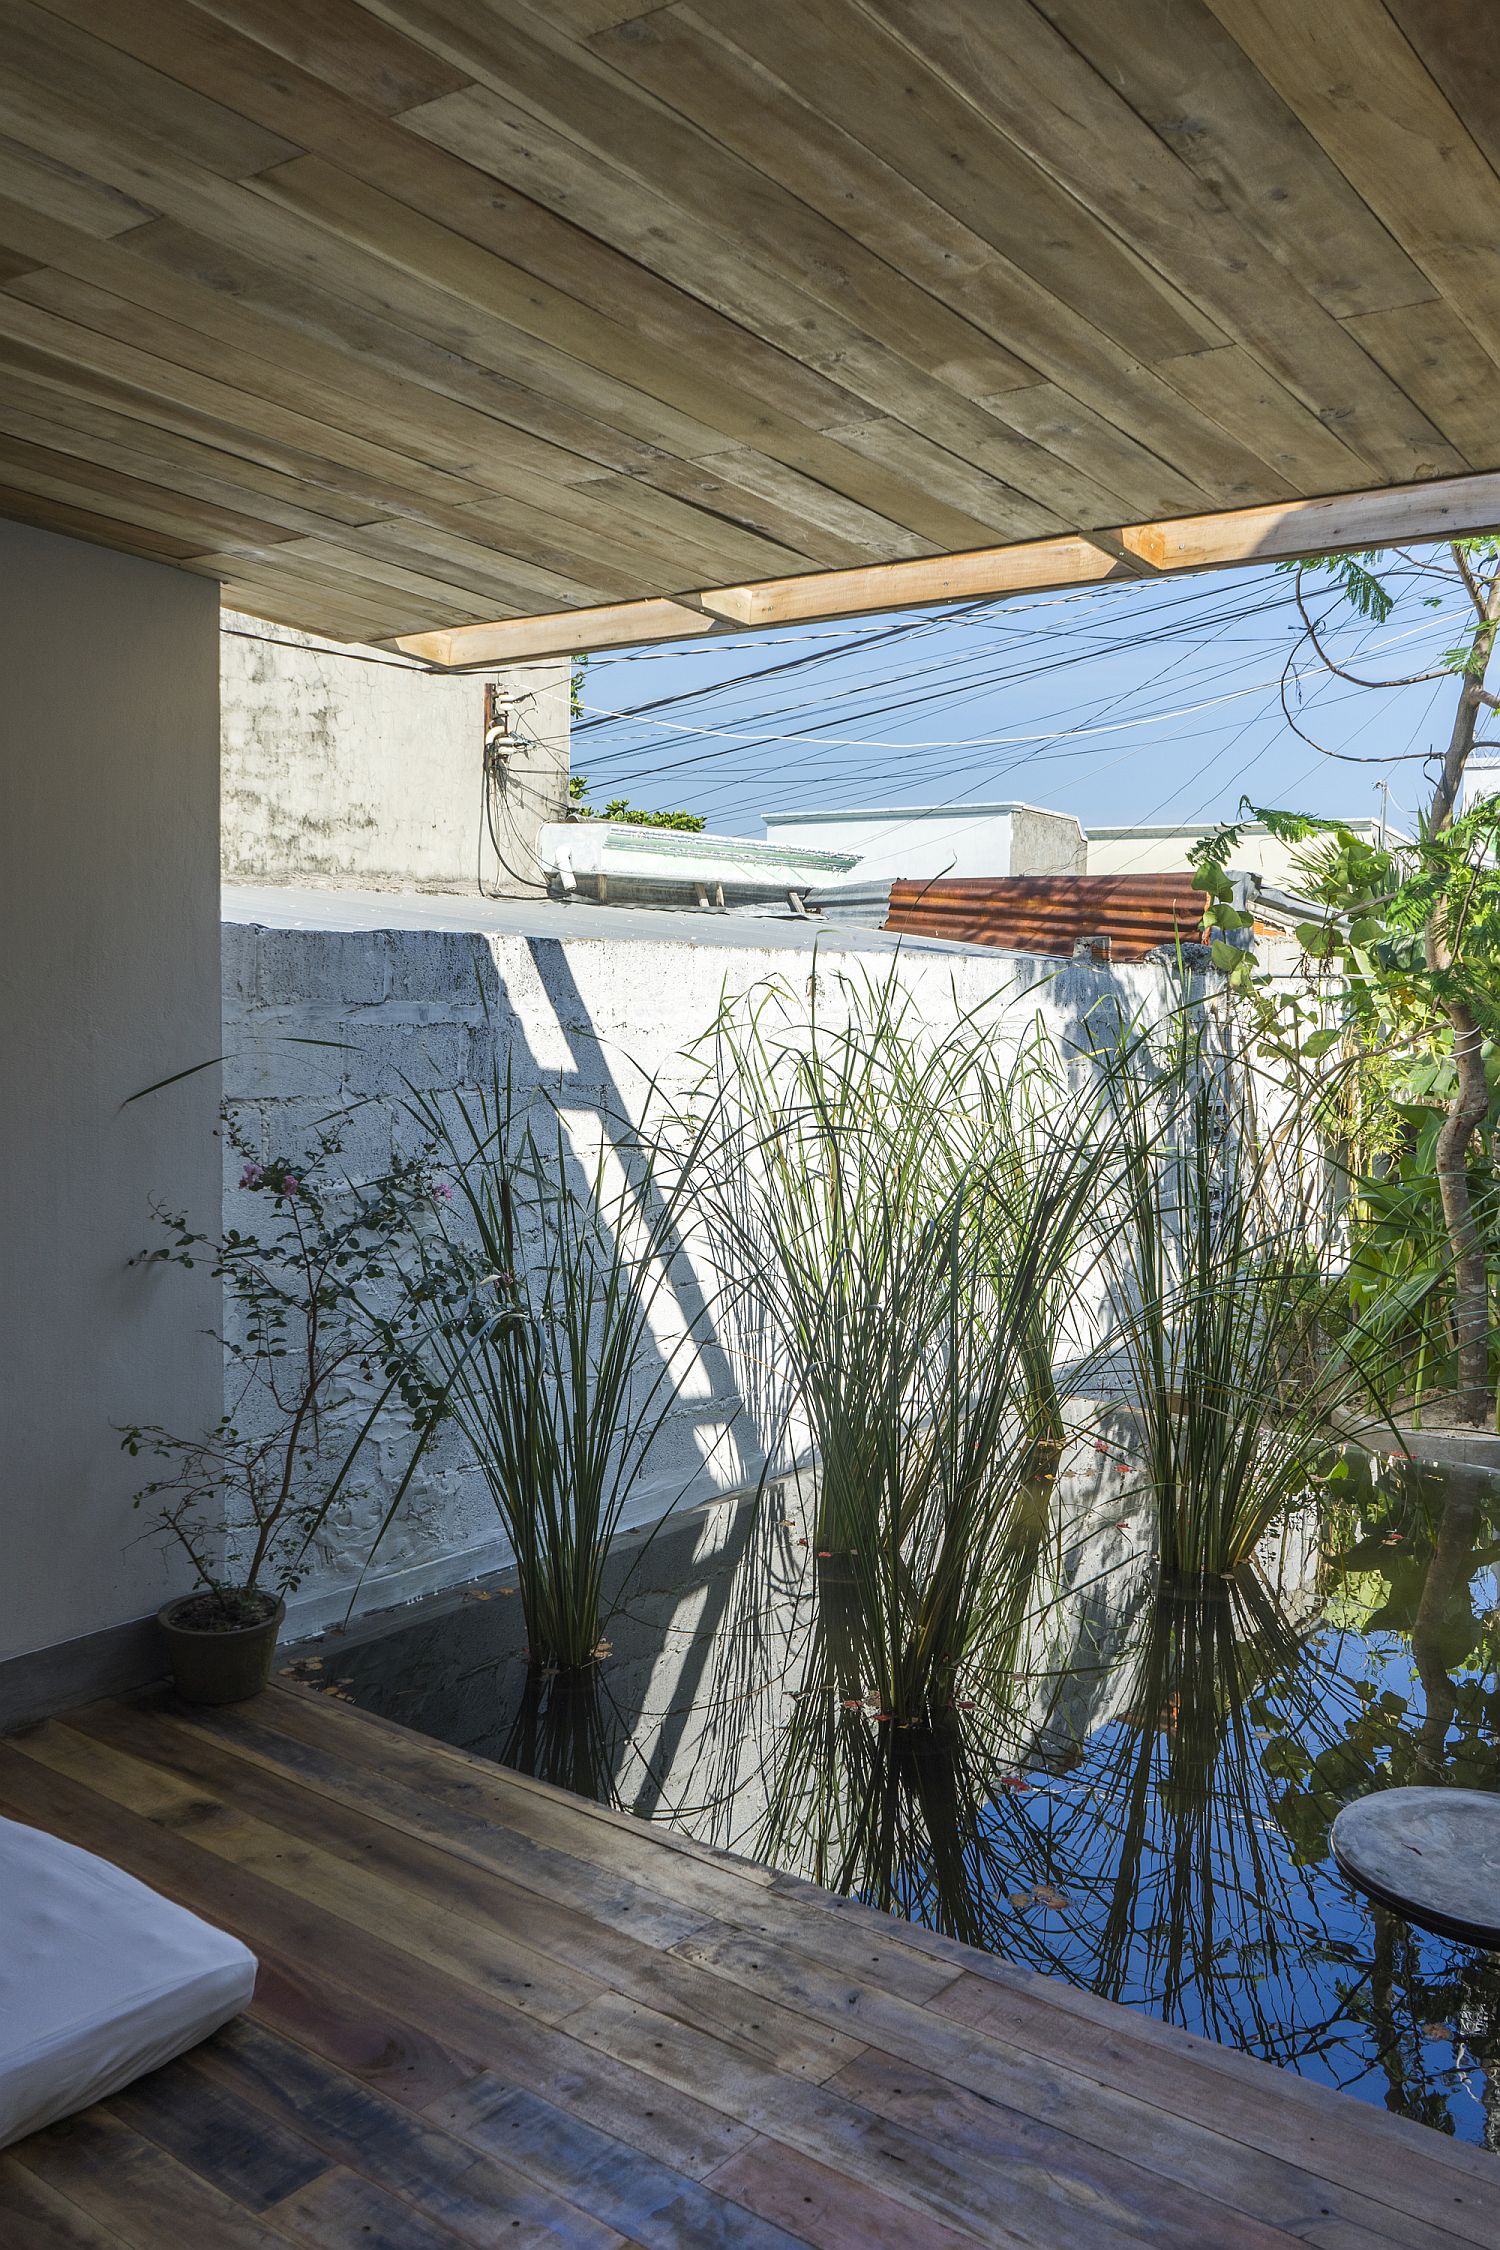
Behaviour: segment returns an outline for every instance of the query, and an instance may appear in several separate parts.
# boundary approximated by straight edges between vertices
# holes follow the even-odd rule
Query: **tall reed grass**
[[[818,976],[811,1019],[775,986],[724,1012],[705,1045],[701,1099],[717,1122],[695,1182],[719,1261],[753,1312],[763,1366],[776,1370],[783,1430],[816,1461],[812,1534],[839,1622],[843,1699],[865,1703],[878,1724],[932,1724],[961,1697],[982,1694],[1008,1643],[1042,1542],[1065,1435],[1054,1369],[1104,1161],[1099,1089],[1075,1089],[1056,1049],[1038,1033],[1016,1048],[1000,1041],[1001,1001],[933,1027],[913,990],[892,978]]]
[[[423,1348],[428,1378],[465,1456],[480,1472],[514,1558],[533,1668],[564,1672],[583,1671],[600,1651],[605,1558],[628,1501],[672,1412],[701,1333],[701,1318],[678,1299],[683,1172],[670,1179],[658,1152],[622,1122],[592,1150],[576,1148],[565,1118],[544,1104],[524,1108],[498,1075],[472,1095],[410,1093],[410,1109],[443,1172],[433,1223],[417,1242],[414,1287],[427,1311]]]
[[[1207,1023],[1183,1021],[1163,1044],[1132,1034],[1102,1060],[1114,1159],[1101,1207],[1100,1253],[1110,1272],[1118,1322],[1117,1343],[1139,1432],[1140,1456],[1158,1505],[1161,1571],[1171,1581],[1220,1577],[1246,1562],[1264,1535],[1306,1492],[1309,1466],[1330,1441],[1384,1405],[1350,1323],[1340,1220],[1329,1199],[1318,1150],[1295,1133],[1279,1133],[1258,1114],[1253,1084],[1229,1065]]]

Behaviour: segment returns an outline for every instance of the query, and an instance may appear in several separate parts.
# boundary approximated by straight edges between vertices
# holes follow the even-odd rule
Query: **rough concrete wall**
[[[648,1081],[686,1082],[681,1050],[711,1024],[724,998],[776,977],[805,1004],[813,955],[721,944],[401,929],[329,931],[228,924],[225,931],[226,1088],[242,1130],[265,1159],[293,1154],[330,1110],[352,1107],[347,1156],[354,1173],[376,1173],[410,1136],[402,1113],[403,1079],[438,1092],[481,1086],[495,1066],[564,1107],[581,1147],[597,1141],[606,1113],[640,1114]],[[757,1417],[754,1385],[731,1337],[716,1331],[684,1373],[676,1408],[637,1494],[632,1520],[738,1488],[758,1474],[766,1434]],[[920,994],[925,1015],[936,1024],[1002,993],[1018,1040],[1036,1018],[1075,1032],[1085,1013],[1110,996],[1132,1009],[1161,1010],[1171,1003],[1166,973],[1151,965],[1110,972],[1010,955],[903,954],[899,972]],[[437,1453],[417,1483],[418,1508],[388,1536],[362,1598],[367,1606],[451,1582],[505,1559],[487,1497],[451,1450]],[[329,1551],[297,1602],[305,1627],[342,1613],[370,1509],[351,1525],[344,1553]],[[686,1322],[713,1291],[713,1276],[689,1260],[693,1276],[676,1292],[676,1313]],[[373,1459],[387,1487],[405,1456],[394,1432]],[[844,965],[884,977],[890,955],[847,956]],[[819,1006],[826,1017],[835,1000],[831,969],[819,961]],[[241,1218],[232,1175],[225,1183],[228,1223]]]
[[[1018,807],[1011,817],[1011,844],[1008,871],[1009,875],[1082,875],[1085,871],[1088,847],[1081,827],[1074,816]]]
[[[207,579],[8,522],[0,525],[0,628],[6,701],[3,816],[0,820],[0,1211],[0,1429],[3,1433],[4,1563],[0,1573],[0,1658],[44,1649],[139,1618],[174,1589],[164,1558],[131,1508],[141,1468],[121,1452],[118,1425],[138,1421],[207,1429],[222,1410],[216,1288],[205,1273],[128,1268],[148,1236],[153,1198],[212,1228],[218,1213],[217,1068],[207,1069],[135,1104],[130,1095],[220,1053],[216,587]]]
[[[565,662],[537,663],[494,677],[504,694],[523,697],[501,787],[493,795],[496,839],[484,818],[485,677],[435,677],[391,654],[327,641],[249,617],[224,613],[222,645],[223,873],[229,879],[462,892],[521,895],[545,889],[532,849],[539,825],[563,816],[567,797],[569,669]]]

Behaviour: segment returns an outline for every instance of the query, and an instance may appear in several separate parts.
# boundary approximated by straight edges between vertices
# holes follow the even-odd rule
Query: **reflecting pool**
[[[1476,2142],[1500,2148],[1500,1960],[1425,1934],[1353,1892],[1330,1859],[1329,1828],[1341,1805],[1371,1789],[1423,1781],[1500,1790],[1500,1478],[1346,1455],[1309,1472],[1307,1505],[1246,1574],[1203,1591],[1164,1593],[1155,1572],[1150,1503],[1103,1442],[1059,1480],[1050,1522],[1017,1564],[1016,1604],[983,1680],[955,1680],[951,1704],[932,1725],[907,1732],[885,1720],[859,1681],[860,1625],[848,1572],[810,1546],[810,1501],[794,1487],[693,1512],[616,1551],[607,1654],[583,1683],[531,1676],[517,1601],[502,1579],[414,1609],[405,1622],[334,1636],[292,1669],[328,1691],[447,1741],[746,1853]]]

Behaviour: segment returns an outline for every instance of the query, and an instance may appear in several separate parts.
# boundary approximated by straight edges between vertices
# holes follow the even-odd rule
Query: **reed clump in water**
[[[595,1663],[605,1623],[603,1581],[607,1552],[699,1344],[697,1327],[670,1298],[679,1254],[684,1172],[669,1180],[659,1153],[624,1122],[591,1145],[577,1146],[564,1117],[544,1104],[522,1107],[498,1076],[472,1096],[412,1094],[410,1106],[445,1176],[430,1227],[413,1240],[409,1285],[425,1310],[424,1373],[463,1455],[480,1473],[513,1554],[532,1667],[540,1671],[577,1674]]]
[[[1077,1090],[1054,1046],[1037,1032],[1017,1047],[999,1040],[1000,1002],[933,1027],[913,990],[890,979],[819,977],[811,1018],[774,986],[725,1011],[705,1046],[704,1102],[716,1121],[712,1161],[701,1165],[698,1187],[718,1260],[754,1311],[761,1364],[775,1368],[787,1441],[816,1460],[813,1542],[839,1613],[840,1688],[896,1728],[937,1724],[961,1697],[980,1695],[1009,1643],[1045,1538],[1066,1433],[1054,1369],[1105,1158],[1098,1085]]]
[[[1353,1422],[1384,1410],[1350,1323],[1339,1218],[1331,1206],[1319,1154],[1294,1134],[1265,1129],[1249,1084],[1216,1049],[1207,1026],[1179,1024],[1164,1056],[1144,1037],[1125,1040],[1102,1062],[1114,1159],[1099,1230],[1119,1322],[1116,1343],[1138,1429],[1140,1461],[1156,1498],[1162,1577],[1173,1582],[1221,1577],[1245,1564],[1269,1529],[1306,1495],[1309,1463]]]

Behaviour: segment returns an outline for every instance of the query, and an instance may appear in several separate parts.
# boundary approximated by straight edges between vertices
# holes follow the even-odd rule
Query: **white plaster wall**
[[[213,1424],[222,1396],[219,1350],[203,1332],[217,1320],[217,1290],[205,1275],[126,1266],[148,1237],[148,1204],[159,1197],[214,1225],[219,1193],[216,1067],[126,1108],[131,1093],[220,1053],[218,862],[217,588],[206,579],[42,531],[0,522],[0,640],[5,688],[0,827],[0,1217],[0,1475],[4,1484],[0,1657],[27,1653],[141,1616],[173,1589],[164,1563],[130,1506],[140,1469],[121,1452],[115,1426],[139,1419],[190,1428]]]
[[[482,817],[486,677],[438,677],[388,652],[329,641],[226,611],[222,639],[223,870],[226,879],[339,884],[461,892],[521,895],[546,888],[532,849],[541,823],[563,817],[567,795],[570,667],[559,661],[522,666],[494,678],[505,694],[517,697],[514,742],[496,804],[498,852]]]
[[[609,1109],[639,1116],[649,1080],[683,1084],[682,1048],[712,1023],[724,999],[776,977],[804,1004],[814,972],[826,1015],[839,966],[884,976],[894,951],[890,940],[831,932],[818,943],[779,922],[757,943],[754,922],[719,922],[715,942],[695,942],[685,927],[700,917],[618,914],[619,935],[592,935],[611,913],[587,908],[591,934],[572,935],[566,907],[496,908],[488,919],[514,925],[464,928],[457,909],[442,927],[381,927],[379,899],[318,901],[317,928],[228,920],[225,930],[226,1089],[241,1129],[264,1158],[292,1156],[316,1122],[343,1106],[352,1110],[346,1155],[355,1173],[381,1170],[404,1135],[403,1080],[438,1091],[482,1084],[499,1058],[519,1089],[541,1089],[564,1107],[584,1139]],[[1175,995],[1163,970],[1147,964],[1111,971],[989,951],[929,947],[899,952],[899,969],[935,1023],[1008,993],[1007,1022],[1019,1037],[1035,1018],[1076,1029],[1086,1011],[1108,996],[1133,1012],[1163,1010]],[[717,1335],[685,1374],[678,1404],[637,1495],[630,1521],[737,1489],[759,1473],[762,1437],[747,1384],[742,1392],[729,1339]],[[360,1599],[366,1608],[456,1580],[507,1559],[483,1488],[450,1454],[439,1453],[417,1483],[418,1509],[389,1534]],[[358,1540],[346,1555],[329,1555],[292,1605],[304,1630],[344,1613],[353,1577]],[[699,1263],[677,1306],[686,1320],[714,1284]],[[375,1467],[389,1480],[405,1457],[393,1433]],[[240,1218],[233,1174],[225,1181],[228,1223]],[[411,923],[416,904],[392,918]],[[250,910],[265,916],[266,892]]]
[[[766,813],[763,818],[768,837],[776,843],[860,854],[860,863],[847,878],[851,883],[1001,877],[1024,874],[1082,873],[1086,846],[1076,818],[1016,803],[990,805],[913,806],[843,811]]]
[[[1177,827],[1110,828],[1090,830],[1087,845],[1087,872],[1091,875],[1137,874],[1167,872],[1187,874],[1191,847],[1214,831],[1214,823]],[[1257,874],[1274,886],[1295,891],[1299,888],[1293,864],[1303,847],[1277,839],[1258,823],[1246,824],[1232,856],[1232,871]],[[1378,840],[1380,824],[1376,819],[1358,818],[1347,822],[1356,835],[1373,845]]]

